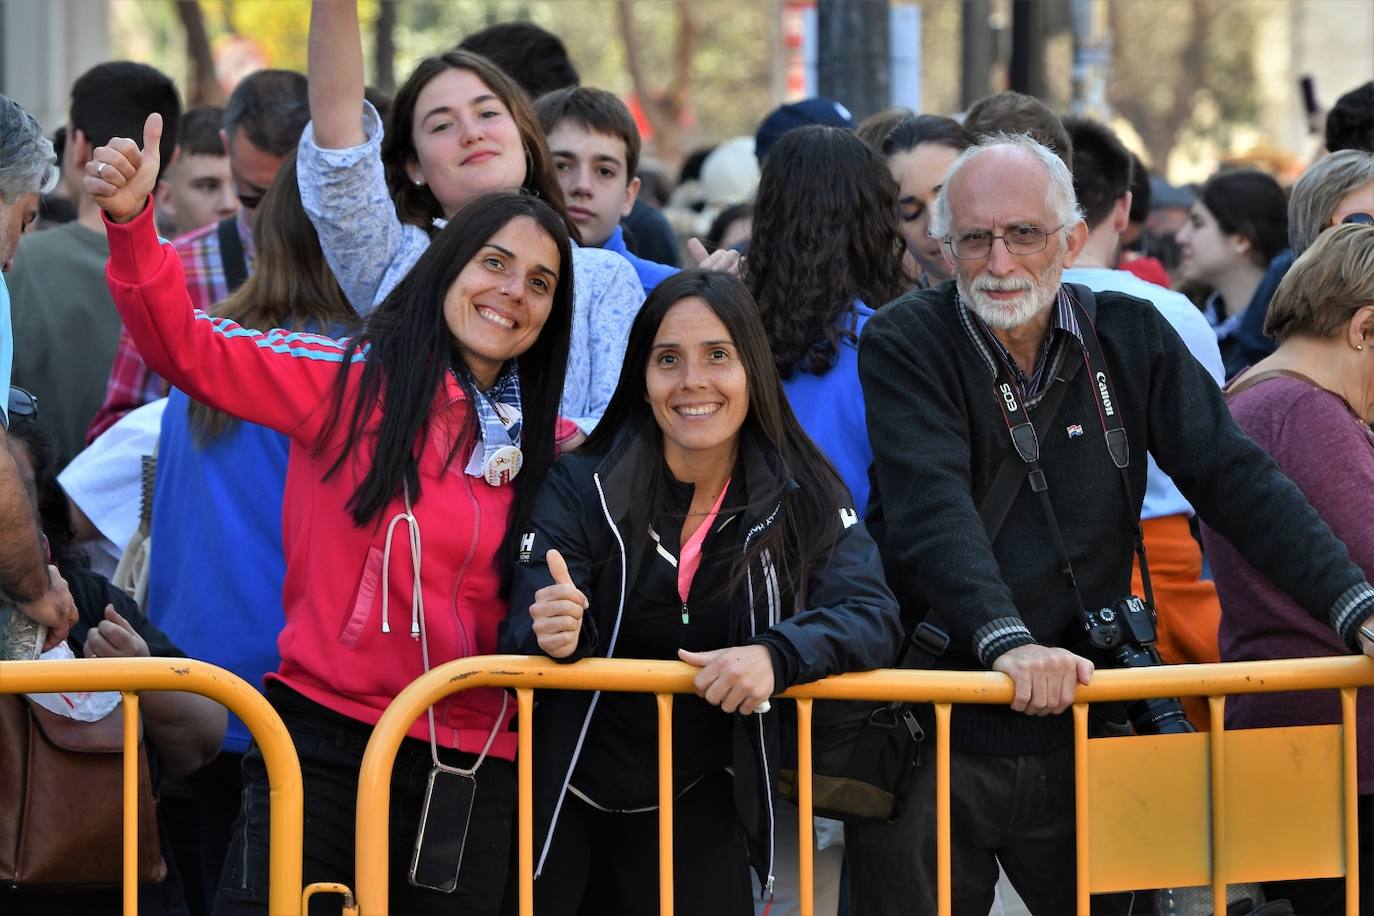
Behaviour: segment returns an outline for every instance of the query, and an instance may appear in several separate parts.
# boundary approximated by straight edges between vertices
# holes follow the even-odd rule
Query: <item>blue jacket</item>
[[[214,442],[202,447],[193,437],[188,424],[189,397],[174,388],[164,412],[158,450],[147,605],[148,617],[186,654],[224,667],[256,686],[281,665],[276,641],[284,626],[282,596],[285,567],[281,523],[288,450],[287,437],[264,427],[241,421]],[[247,751],[251,737],[241,721],[230,713],[224,749],[238,754]]]
[[[866,514],[869,489],[868,471],[873,459],[858,371],[858,337],[874,310],[856,299],[853,312],[842,320],[852,322],[853,339],[842,338],[839,345],[836,364],[820,377],[799,368],[783,382],[783,388],[799,423],[831,462],[848,488],[861,515]]]
[[[612,234],[600,247],[618,254],[630,263],[638,276],[646,296],[662,281],[679,272],[678,268],[643,259],[631,252],[626,245],[622,227],[617,226]]]

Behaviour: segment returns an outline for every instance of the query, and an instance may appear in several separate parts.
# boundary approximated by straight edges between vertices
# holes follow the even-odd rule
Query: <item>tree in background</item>
[[[1254,126],[1259,114],[1256,44],[1263,20],[1274,13],[1276,4],[1263,0],[1240,3],[1223,0],[1116,0],[1107,7],[1113,40],[1112,78],[1107,92],[1111,104],[1139,133],[1153,168],[1163,173],[1168,167],[1170,155],[1181,144],[1208,138],[1221,149],[1226,150],[1236,129]]]

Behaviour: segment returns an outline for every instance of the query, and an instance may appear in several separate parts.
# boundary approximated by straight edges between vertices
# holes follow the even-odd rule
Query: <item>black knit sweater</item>
[[[869,524],[882,549],[886,574],[910,625],[936,606],[953,640],[940,667],[981,670],[1011,648],[1032,642],[1073,648],[1077,640],[1075,596],[1066,584],[1039,499],[1023,484],[995,542],[990,545],[976,510],[1009,449],[1008,431],[994,398],[995,359],[949,281],[936,288],[911,292],[876,313],[861,336],[860,369],[874,458]],[[1298,490],[1233,421],[1219,389],[1152,305],[1127,295],[1100,293],[1094,319],[1131,447],[1129,498],[1105,445],[1097,404],[1077,341],[1062,333],[1049,355],[1052,374],[1071,380],[1041,446],[1041,463],[1083,599],[1092,608],[1105,606],[1130,593],[1133,529],[1145,488],[1147,448],[1205,521],[1317,618],[1334,626],[1351,649],[1357,649],[1358,624],[1374,610],[1374,592],[1346,551]],[[1018,754],[1042,752],[1072,741],[1070,716],[1031,717],[1000,706],[966,706],[954,713],[953,746],[974,753]],[[1083,435],[1068,435],[1073,425],[1082,425]],[[1027,403],[1032,416],[1039,399]]]

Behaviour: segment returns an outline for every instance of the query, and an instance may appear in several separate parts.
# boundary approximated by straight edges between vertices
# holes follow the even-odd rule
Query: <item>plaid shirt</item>
[[[86,441],[90,443],[129,411],[166,395],[168,384],[146,366],[127,331],[121,329],[120,339],[113,361],[105,398],[86,433]],[[195,308],[206,312],[229,295],[220,249],[216,222],[176,238],[171,243],[180,257],[190,300]],[[236,223],[250,273],[254,262],[254,252],[249,224],[242,210]]]

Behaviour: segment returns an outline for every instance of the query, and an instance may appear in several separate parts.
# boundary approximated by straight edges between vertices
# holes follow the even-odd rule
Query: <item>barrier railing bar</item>
[[[812,700],[799,698],[796,702],[797,732],[797,742],[798,846],[799,852],[798,872],[800,889],[800,916],[814,916],[814,871],[812,737]]]
[[[533,689],[519,687],[516,691],[517,700],[518,742],[517,762],[518,802],[519,882],[519,904],[520,916],[534,916],[533,883],[534,877],[532,781],[532,721],[534,702]],[[364,883],[359,876],[359,902],[363,912],[370,914],[370,901],[363,901],[361,891]],[[360,797],[358,824],[360,832],[362,827],[362,806]],[[360,843],[358,855],[361,863],[362,852]],[[381,874],[384,880],[387,871],[383,868]],[[367,765],[367,756],[364,757],[364,772]],[[360,777],[360,790],[363,785]]]
[[[1225,787],[1225,727],[1224,714],[1226,697],[1222,695],[1209,695],[1208,699],[1211,730],[1209,735],[1211,752],[1210,767],[1211,793],[1212,873],[1213,913],[1226,913],[1228,866],[1224,845],[1226,836],[1225,823],[1226,808]]]
[[[1356,727],[1357,691],[1348,687],[1341,689],[1344,831],[1345,871],[1346,898],[1345,909],[1348,916],[1357,916],[1360,896],[1358,850],[1358,769],[1356,743]],[[1370,855],[1372,851],[1366,850],[1366,855]]]
[[[674,899],[673,838],[673,811],[672,694],[659,693],[655,695],[658,721],[658,771],[659,807],[659,880],[660,916],[672,916]]]
[[[937,837],[937,916],[951,916],[952,901],[951,822],[950,782],[951,778],[950,739],[951,705],[947,702],[934,704],[936,727],[936,754],[937,760],[936,779]]]
[[[573,665],[524,656],[487,656],[454,660],[433,670],[404,688],[378,722],[362,762],[358,800],[356,870],[358,903],[365,916],[387,913],[387,818],[390,777],[396,751],[407,729],[425,707],[458,690],[485,687],[694,694],[693,679],[698,670],[681,662],[619,659],[585,659]],[[1076,701],[1085,703],[1134,699],[1144,696],[1205,696],[1374,686],[1374,665],[1369,658],[1352,657],[1270,661],[1097,671],[1090,686],[1077,688]],[[780,696],[797,699],[887,700],[936,703],[937,821],[946,852],[939,863],[943,914],[949,914],[949,719],[951,703],[1008,705],[1014,696],[1010,677],[994,672],[885,670],[850,674],[792,688]],[[521,915],[532,916],[532,829],[522,813],[521,829],[530,831],[530,852],[522,852]],[[529,789],[530,740],[524,731],[533,710],[522,705],[521,768],[524,791]]]
[[[269,911],[275,916],[289,916],[299,912],[302,877],[303,789],[298,757],[290,736],[279,716],[258,690],[230,672],[204,662],[179,658],[140,658],[132,659],[75,659],[67,661],[0,661],[0,693],[50,693],[68,691],[114,691],[128,695],[151,690],[193,692],[216,701],[239,717],[258,741],[271,786],[269,892]],[[129,758],[126,752],[124,767],[127,781]],[[127,901],[129,883],[126,878],[124,893]],[[125,875],[129,861],[126,844]],[[130,746],[126,730],[125,750]]]
[[[138,904],[138,754],[139,698],[136,693],[124,691],[122,695],[123,707],[123,749],[122,772],[123,815],[122,826],[123,855],[122,868],[123,881],[122,894],[124,916],[137,916]]]
[[[342,896],[341,916],[358,916],[358,911],[352,890],[345,884],[334,882],[315,882],[302,889],[300,913],[308,913],[309,902],[316,894],[337,894]]]
[[[1090,781],[1088,777],[1088,732],[1089,708],[1086,703],[1077,702],[1072,706],[1074,733],[1074,758],[1076,849],[1076,909],[1078,916],[1088,916],[1090,909],[1090,821]]]

